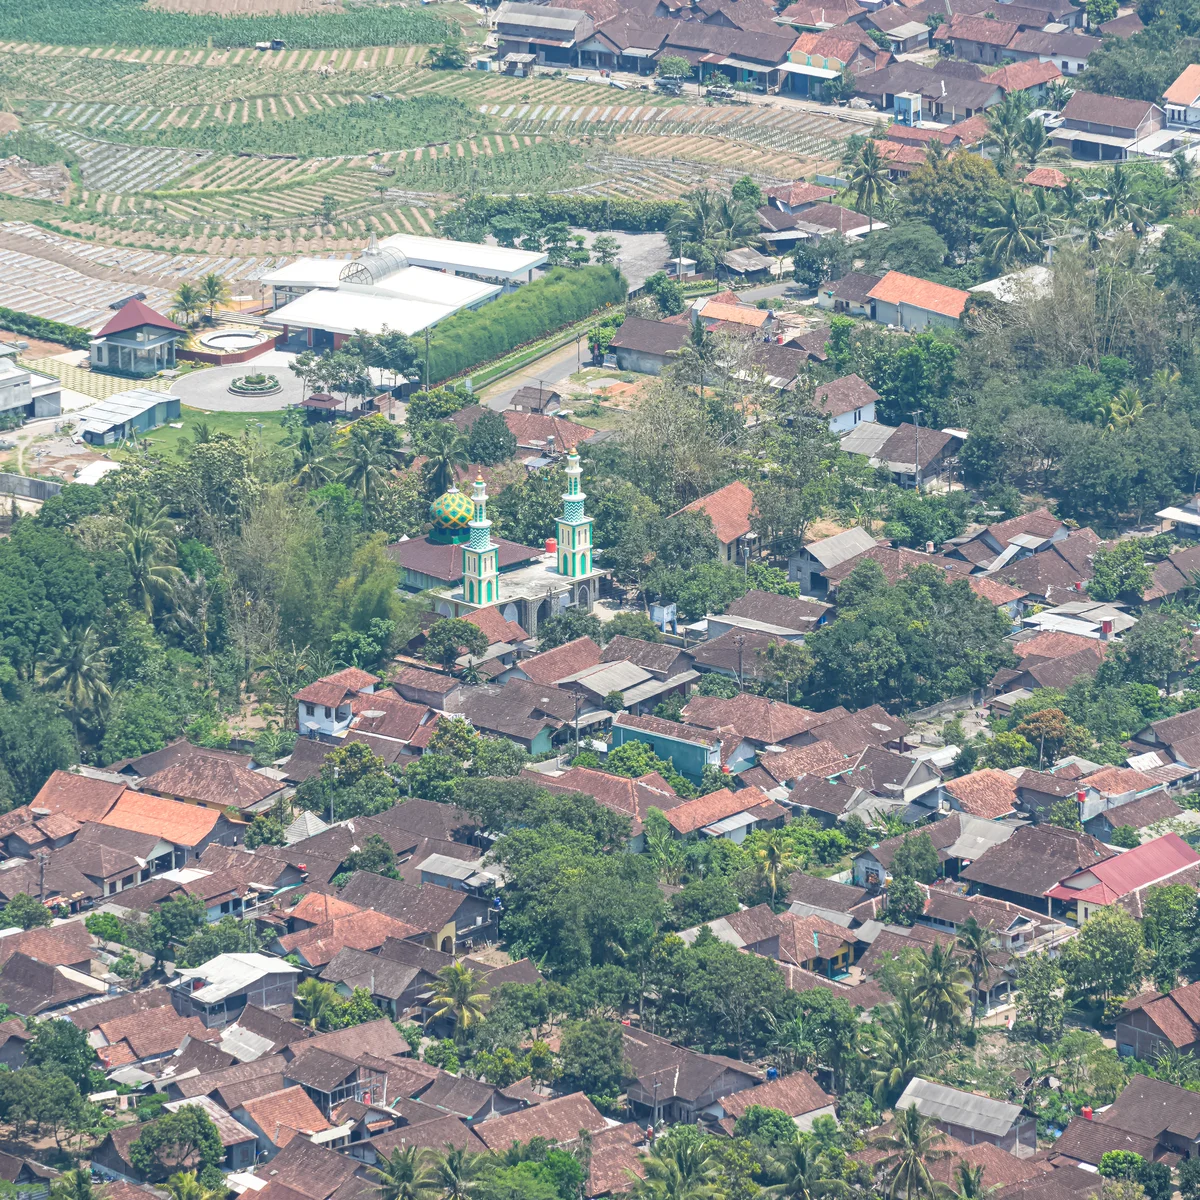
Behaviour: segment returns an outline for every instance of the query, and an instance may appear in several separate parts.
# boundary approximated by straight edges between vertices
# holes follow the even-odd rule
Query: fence
[[[983,701],[983,690],[977,690],[970,694],[941,701],[922,709],[903,714],[905,721],[911,722],[931,719],[951,713],[963,711],[981,705]]]
[[[7,472],[0,472],[0,494],[16,496],[21,498],[42,501],[60,493],[65,485],[60,481],[56,481],[34,478]]]

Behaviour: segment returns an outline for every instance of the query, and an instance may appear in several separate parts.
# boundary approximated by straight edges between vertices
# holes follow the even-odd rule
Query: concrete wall
[[[65,486],[64,482],[34,478],[7,472],[0,472],[0,494],[11,495],[23,498],[44,501],[50,497],[59,494]]]
[[[611,352],[616,356],[619,369],[654,375],[659,375],[667,362],[663,357],[637,350],[612,347]]]

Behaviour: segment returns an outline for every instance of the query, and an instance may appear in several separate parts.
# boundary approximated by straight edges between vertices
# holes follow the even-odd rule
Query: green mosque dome
[[[452,488],[437,498],[429,507],[434,526],[440,530],[458,532],[466,529],[474,514],[474,502],[455,487]]]

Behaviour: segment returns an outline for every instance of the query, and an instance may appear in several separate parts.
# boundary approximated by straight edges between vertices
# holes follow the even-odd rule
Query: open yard
[[[267,446],[280,444],[289,436],[282,423],[283,411],[248,414],[225,412],[213,412],[182,406],[180,428],[165,426],[154,431],[141,441],[151,453],[174,455],[185,440],[194,441],[199,429],[206,437],[222,433],[239,439],[247,435],[253,440]],[[135,457],[137,452],[114,450],[110,452],[114,459],[123,460]]]

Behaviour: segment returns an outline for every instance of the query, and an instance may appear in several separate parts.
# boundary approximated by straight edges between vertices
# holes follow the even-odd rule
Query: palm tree
[[[824,1153],[805,1141],[782,1147],[782,1155],[772,1163],[773,1173],[780,1181],[765,1189],[767,1195],[783,1200],[818,1200],[830,1196],[840,1197],[848,1195],[850,1189],[845,1182],[831,1176]]]
[[[1175,187],[1181,194],[1186,202],[1190,201],[1197,182],[1197,174],[1195,165],[1184,150],[1177,150],[1172,155],[1168,164],[1168,171]]]
[[[172,311],[177,314],[182,315],[186,324],[195,313],[199,312],[204,302],[204,298],[198,289],[191,284],[185,282],[180,285],[172,300]]]
[[[210,1189],[199,1181],[195,1170],[175,1172],[166,1182],[166,1189],[174,1200],[222,1200],[224,1189]]]
[[[293,479],[293,485],[304,490],[313,490],[321,487],[328,483],[335,473],[334,463],[330,455],[324,452],[324,447],[314,438],[311,426],[305,426],[302,430],[296,444],[293,463],[296,473]]]
[[[707,1200],[718,1193],[713,1181],[718,1169],[718,1160],[704,1141],[668,1135],[659,1139],[648,1154],[642,1156],[644,1178],[634,1189],[634,1195],[661,1200]]]
[[[1106,176],[1104,188],[1103,212],[1106,220],[1118,224],[1129,224],[1136,236],[1141,237],[1146,231],[1150,211],[1141,201],[1141,185],[1124,166],[1116,163]]]
[[[874,1098],[881,1107],[892,1097],[902,1091],[912,1077],[928,1069],[936,1060],[937,1056],[928,1030],[914,1003],[912,994],[904,991],[893,1004],[884,1009],[870,1033],[874,1042],[867,1054],[873,1065]]]
[[[1036,167],[1038,160],[1042,155],[1052,151],[1044,123],[1038,118],[1027,118],[1022,126],[1020,136],[1020,146],[1027,165],[1031,170]],[[1061,152],[1057,156],[1062,157]]]
[[[1006,174],[1014,159],[1018,148],[1021,144],[1028,113],[1028,104],[1022,93],[1012,92],[999,104],[987,110],[988,132],[983,144],[997,149],[996,164],[1001,174]]]
[[[422,437],[421,448],[427,459],[423,469],[430,491],[434,497],[442,494],[455,485],[460,470],[465,470],[469,464],[468,438],[451,423],[443,422],[432,426]]]
[[[381,435],[373,431],[365,436],[351,436],[340,461],[344,464],[339,480],[362,499],[368,508],[387,479],[391,471],[398,463],[398,452],[386,446]]]
[[[176,527],[166,506],[153,511],[141,497],[137,497],[131,505],[128,519],[121,525],[126,563],[131,577],[133,598],[148,616],[153,616],[155,601],[169,599],[172,589],[185,578],[184,573],[174,564]]]
[[[762,840],[754,851],[754,860],[756,872],[770,891],[771,903],[775,901],[781,886],[796,864],[787,844],[783,839],[782,830],[774,830],[763,835]]]
[[[332,984],[309,978],[298,986],[295,994],[296,1004],[305,1025],[314,1030],[322,1026],[336,998],[336,992]]]
[[[983,1185],[983,1178],[985,1170],[984,1165],[972,1166],[960,1160],[955,1171],[957,1185],[950,1188],[954,1200],[986,1200],[999,1190],[1001,1185]]]
[[[214,318],[216,306],[228,303],[231,298],[229,286],[222,277],[214,272],[210,272],[201,278],[199,292],[202,301],[208,305],[210,322]]]
[[[479,1183],[491,1168],[491,1158],[485,1153],[474,1153],[462,1148],[447,1146],[446,1151],[435,1161],[433,1171],[434,1181],[441,1192],[444,1200],[469,1200],[476,1190]]]
[[[669,830],[647,833],[646,840],[648,853],[661,881],[667,885],[676,885],[680,882],[686,866],[686,854],[682,844]]]
[[[940,1190],[929,1169],[929,1164],[945,1157],[946,1152],[936,1148],[946,1138],[931,1119],[924,1117],[914,1105],[898,1111],[889,1132],[874,1138],[870,1143],[872,1147],[887,1151],[887,1156],[879,1164],[886,1176],[885,1194],[888,1200],[935,1200]]]
[[[1012,189],[1003,200],[993,200],[986,209],[985,218],[990,227],[982,242],[982,249],[998,267],[1005,268],[1014,260],[1025,260],[1040,252],[1040,219],[1031,199]]]
[[[1059,79],[1047,86],[1045,95],[1048,105],[1057,111],[1061,111],[1074,93],[1074,89],[1069,84],[1066,79]]]
[[[95,1196],[90,1170],[76,1168],[62,1173],[53,1182],[50,1189],[50,1200],[94,1200]]]
[[[452,1018],[454,1025],[454,1039],[461,1042],[468,1028],[483,1020],[483,1007],[488,995],[481,991],[481,979],[475,970],[457,962],[440,969],[430,994],[429,1003],[433,1010],[428,1022],[444,1018]]]
[[[1136,386],[1126,385],[1119,390],[1110,403],[1110,420],[1107,428],[1110,432],[1127,430],[1143,418],[1149,406],[1144,403],[1140,391]]]
[[[395,1148],[389,1157],[379,1159],[378,1165],[369,1169],[368,1174],[378,1183],[381,1200],[425,1200],[434,1196],[440,1190],[429,1163],[429,1150],[415,1146],[411,1146],[406,1149]]]
[[[950,947],[936,943],[922,956],[914,987],[913,1000],[925,1013],[926,1026],[940,1036],[945,1036],[958,1025],[962,1013],[970,1003],[964,986],[971,978],[969,971],[956,960]]]
[[[873,216],[885,202],[891,190],[888,164],[880,155],[877,142],[869,138],[862,145],[852,165],[846,193],[853,193],[857,210],[869,216],[869,234],[873,229]]]
[[[972,1022],[974,1025],[979,998],[985,994],[986,981],[993,965],[990,955],[992,948],[993,936],[991,930],[979,925],[973,914],[957,931],[957,948],[963,952],[967,968],[970,972],[976,1000],[976,1004],[972,1006]],[[984,1004],[986,1012],[986,998]]]
[[[42,685],[48,690],[59,692],[68,708],[73,721],[78,728],[86,715],[98,712],[111,698],[111,692],[107,679],[107,650],[99,648],[97,632],[90,626],[70,632],[62,631],[57,644],[46,661],[47,671]]]

